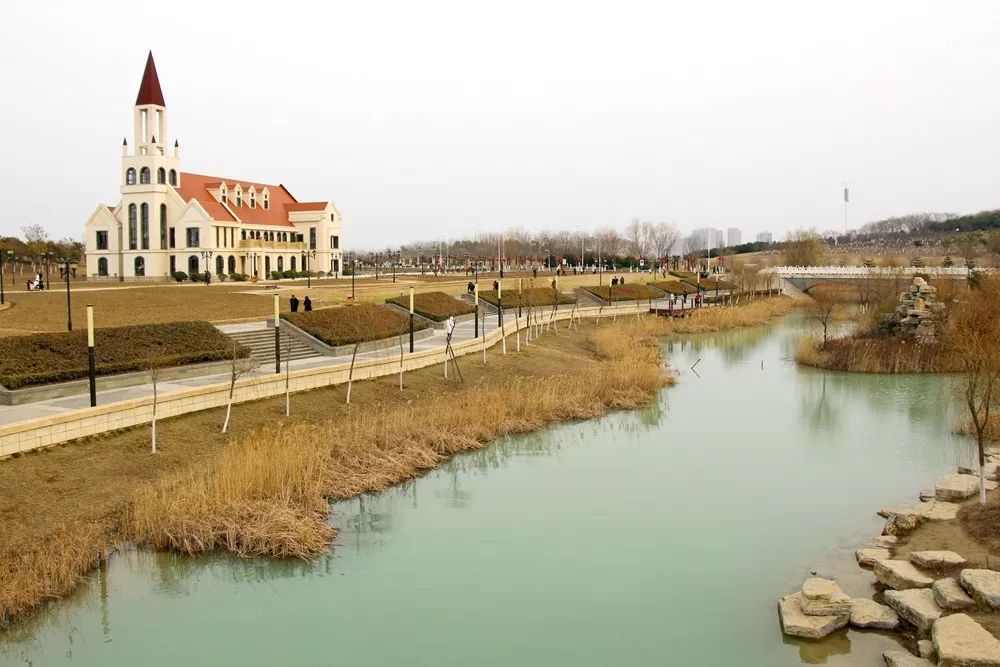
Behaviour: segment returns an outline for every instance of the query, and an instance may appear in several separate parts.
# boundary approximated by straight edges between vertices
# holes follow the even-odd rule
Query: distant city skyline
[[[633,217],[674,223],[685,235],[698,228],[738,226],[745,238],[763,228],[782,238],[793,228],[844,229],[843,183],[850,183],[849,226],[919,211],[973,212],[1000,207],[992,156],[1000,151],[1000,92],[994,84],[1000,63],[1000,4],[986,0],[951,3],[847,0],[836,5],[769,0],[758,3],[623,2],[599,7],[544,0],[506,5],[502,13],[446,0],[423,3],[283,3],[280,9],[250,0],[235,12],[228,6],[178,0],[169,6],[118,2],[92,4],[55,1],[13,6],[7,14],[10,29],[0,47],[7,103],[0,108],[7,157],[0,173],[9,193],[5,234],[20,234],[21,225],[40,224],[54,237],[81,238],[80,222],[100,202],[117,205],[121,141],[144,55],[153,50],[171,112],[170,135],[179,138],[187,170],[266,183],[289,182],[304,201],[332,198],[344,215],[344,247],[363,248],[430,238],[446,239],[518,228],[592,231],[604,226],[624,227]],[[240,38],[235,42],[219,39],[221,30]]]

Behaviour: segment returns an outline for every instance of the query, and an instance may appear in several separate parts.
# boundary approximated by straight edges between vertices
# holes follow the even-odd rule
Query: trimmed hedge
[[[433,321],[442,322],[453,316],[455,317],[466,314],[472,313],[476,310],[473,305],[463,302],[443,292],[414,293],[414,309],[415,313]],[[385,301],[409,310],[409,295],[405,294],[400,296],[388,299]]]
[[[178,282],[183,282],[188,280],[188,274],[183,271],[175,271],[171,276]]]
[[[330,346],[338,346],[387,338],[409,332],[409,318],[390,309],[372,304],[356,304],[356,305],[328,308],[306,312],[282,313],[282,318]],[[414,326],[415,330],[428,328],[427,323],[415,322]]]
[[[687,294],[692,294],[698,292],[697,288],[683,281],[659,281],[650,283],[651,285],[664,291],[670,294],[680,295]]]
[[[95,330],[95,350],[97,374],[102,376],[146,370],[152,366],[167,367],[229,359],[233,351],[233,341],[209,323],[200,321],[191,321],[104,328]],[[88,377],[87,338],[86,329],[71,332],[47,333],[0,338],[0,384],[10,390],[73,380]],[[237,346],[237,355],[244,358],[251,351],[244,346]]]
[[[521,299],[521,306],[551,306],[555,304],[555,299],[558,294],[558,304],[573,304],[576,300],[574,296],[558,292],[549,287],[540,287],[538,288],[526,288],[522,290]],[[518,294],[516,287],[502,289],[502,304],[505,309],[518,307]],[[494,306],[497,306],[497,290],[480,290],[480,299]]]
[[[608,301],[610,296],[610,301],[614,302],[621,301],[632,301],[647,300],[659,298],[659,295],[646,285],[635,283],[627,283],[623,285],[583,287],[583,289],[603,300]]]

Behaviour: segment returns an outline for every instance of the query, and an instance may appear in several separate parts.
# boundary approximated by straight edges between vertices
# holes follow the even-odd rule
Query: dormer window
[[[227,191],[225,187],[226,186],[223,186],[220,191],[221,195],[221,201],[223,204],[227,204]]]
[[[253,209],[255,208],[256,202],[255,198],[255,194],[252,190],[250,193],[249,204],[250,208]]]
[[[264,192],[263,197],[263,208],[266,210],[270,209],[269,208],[269,194],[266,192]]]
[[[242,204],[242,191],[239,189],[237,189],[236,194],[236,206],[241,208]]]

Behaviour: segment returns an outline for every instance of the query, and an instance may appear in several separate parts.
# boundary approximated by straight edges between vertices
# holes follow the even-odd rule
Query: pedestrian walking
[[[310,297],[307,295],[304,300],[303,304],[304,310],[305,312],[309,312],[312,311],[312,303]]]
[[[299,301],[297,297],[293,293],[290,299],[290,309],[293,313],[298,311]]]

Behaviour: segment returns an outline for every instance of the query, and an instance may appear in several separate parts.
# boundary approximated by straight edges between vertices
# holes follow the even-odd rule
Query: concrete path
[[[31,419],[89,407],[89,395],[84,387],[83,392],[77,395],[11,406],[0,406],[0,426]],[[163,394],[186,389],[229,381],[229,373],[215,373],[206,375],[158,383],[158,392]],[[148,383],[97,392],[98,405],[152,395],[152,383]],[[322,356],[292,361],[289,368],[296,370],[351,362],[351,354],[336,357]],[[434,330],[433,335],[414,342],[414,352],[442,348],[442,362],[446,335],[444,330]],[[357,354],[357,360],[398,357],[399,347],[391,347]],[[453,341],[457,342],[472,339],[475,325],[471,319],[456,325]],[[266,328],[266,322],[261,321],[219,326],[224,330],[257,330]],[[494,313],[486,315],[485,324],[487,333],[499,327],[497,317]],[[275,374],[273,363],[257,369],[258,374]],[[513,325],[515,314],[505,313],[505,325]],[[409,352],[408,336],[403,336],[403,352]]]

